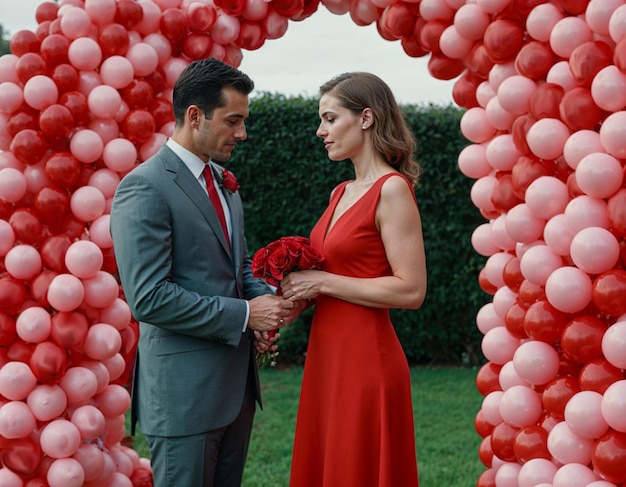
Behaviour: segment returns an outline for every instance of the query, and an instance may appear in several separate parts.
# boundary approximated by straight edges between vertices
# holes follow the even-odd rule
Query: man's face
[[[247,138],[245,122],[249,114],[248,101],[248,96],[226,86],[223,91],[226,104],[222,107],[215,109],[210,120],[201,111],[198,127],[193,134],[194,152],[205,161],[211,159],[221,163],[228,160],[237,142]]]

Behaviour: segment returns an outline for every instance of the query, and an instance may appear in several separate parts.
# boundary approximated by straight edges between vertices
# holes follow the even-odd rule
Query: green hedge
[[[480,344],[481,336],[475,325],[475,314],[489,298],[479,287],[477,277],[485,260],[472,249],[470,239],[472,231],[485,220],[472,204],[469,195],[473,181],[460,174],[457,163],[458,154],[468,143],[458,128],[463,111],[453,106],[409,106],[403,106],[406,118],[417,139],[423,175],[416,192],[422,219],[428,270],[428,289],[425,302],[419,310],[392,310],[392,320],[411,364],[457,364],[463,362],[477,363],[481,361]],[[328,202],[329,193],[339,182],[354,177],[351,162],[330,162],[321,141],[315,134],[319,122],[317,99],[294,97],[265,93],[251,100],[248,126],[248,140],[238,145],[228,165],[240,181],[246,219],[246,232],[251,253],[262,246],[284,235],[300,235],[307,236]],[[305,353],[311,314],[309,310],[296,322],[282,330],[280,363],[300,362]]]

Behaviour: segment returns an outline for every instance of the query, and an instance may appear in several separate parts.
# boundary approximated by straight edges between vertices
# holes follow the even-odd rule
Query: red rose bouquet
[[[258,250],[253,256],[251,266],[253,277],[262,278],[269,284],[277,288],[277,294],[281,295],[280,283],[288,273],[300,270],[319,269],[324,261],[324,255],[317,249],[312,247],[308,238],[297,236],[287,236],[279,239]],[[269,360],[271,366],[276,365],[276,357],[279,352],[268,352],[257,355],[257,360],[261,365]],[[269,336],[274,336],[276,331],[272,331]]]

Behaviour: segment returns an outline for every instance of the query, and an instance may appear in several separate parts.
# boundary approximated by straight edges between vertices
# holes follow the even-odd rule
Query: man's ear
[[[199,127],[200,119],[201,119],[202,111],[195,105],[190,105],[187,109],[186,113],[188,121],[189,121],[191,128],[196,129]]]

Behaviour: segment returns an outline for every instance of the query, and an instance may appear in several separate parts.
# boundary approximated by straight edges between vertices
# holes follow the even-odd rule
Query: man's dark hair
[[[230,86],[242,94],[249,95],[254,88],[254,83],[246,74],[222,61],[213,58],[209,58],[193,62],[182,71],[173,88],[173,109],[177,125],[183,125],[186,110],[191,105],[196,105],[202,110],[207,118],[211,118],[214,110],[225,105],[223,93],[224,87]]]

